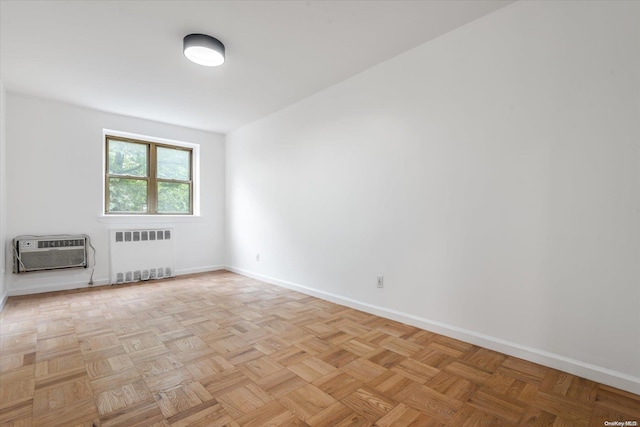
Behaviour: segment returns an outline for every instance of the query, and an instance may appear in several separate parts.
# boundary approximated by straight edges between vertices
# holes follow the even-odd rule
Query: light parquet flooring
[[[0,318],[0,424],[11,426],[359,426],[603,426],[605,421],[640,421],[640,396],[416,328],[224,271],[137,284],[9,298]]]

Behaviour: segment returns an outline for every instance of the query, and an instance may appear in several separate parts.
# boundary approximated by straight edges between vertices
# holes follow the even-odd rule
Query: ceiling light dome
[[[213,37],[202,34],[191,34],[184,37],[183,44],[184,50],[184,54],[188,59],[197,64],[205,66],[218,66],[223,64],[225,60],[225,47],[220,41]]]

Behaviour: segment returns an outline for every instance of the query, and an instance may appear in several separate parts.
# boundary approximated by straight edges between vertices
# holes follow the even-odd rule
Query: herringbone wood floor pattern
[[[28,426],[290,426],[489,426],[510,425],[603,426],[605,421],[640,420],[640,396],[446,337],[227,272],[216,272],[162,281],[10,298],[0,318],[0,420],[3,425]]]

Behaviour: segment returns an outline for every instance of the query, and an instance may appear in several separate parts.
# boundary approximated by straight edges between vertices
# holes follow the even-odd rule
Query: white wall
[[[4,86],[0,79],[0,311],[3,309],[7,296],[7,289],[5,281],[5,264],[1,261],[5,259],[5,252],[7,236],[6,229],[6,132],[5,117],[6,113],[5,102],[6,94]]]
[[[393,59],[277,113],[226,135],[227,263],[233,270],[414,324],[639,393],[640,389],[640,76],[640,2],[519,2]],[[385,289],[376,289],[376,275],[385,274]]]
[[[114,228],[149,226],[173,226],[177,248],[176,273],[181,274],[222,268],[224,261],[224,136],[217,134],[105,113],[52,101],[34,98],[8,92],[6,120],[8,124],[6,137],[7,151],[7,233],[9,239],[22,234],[53,234],[80,233],[90,235],[98,254],[94,280],[97,285],[107,283],[109,275],[109,256],[108,229]],[[201,218],[153,218],[115,219],[101,217],[103,206],[103,128],[200,144]],[[77,269],[15,275],[11,273],[11,261],[8,253],[6,278],[10,295],[82,287],[88,283],[89,270]]]

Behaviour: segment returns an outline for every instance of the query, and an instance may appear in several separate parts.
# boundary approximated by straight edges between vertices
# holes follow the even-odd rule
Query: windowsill
[[[204,217],[197,215],[105,215],[103,214],[98,216],[98,220],[102,223],[111,224],[155,224],[178,223],[191,223],[204,221]]]

